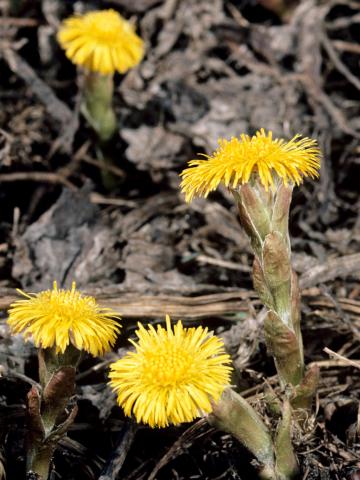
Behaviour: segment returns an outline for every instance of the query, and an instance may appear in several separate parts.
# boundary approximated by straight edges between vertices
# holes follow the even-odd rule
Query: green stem
[[[281,406],[282,414],[276,432],[272,435],[267,426],[253,407],[244,399],[238,394],[228,388],[223,394],[219,402],[213,406],[213,410],[211,414],[208,418],[209,423],[219,429],[230,433],[252,453],[258,462],[258,473],[260,478],[264,480],[290,480],[294,478],[298,471],[297,461],[291,441],[292,414],[291,405],[287,399]]]
[[[96,152],[99,159],[104,165],[101,172],[104,187],[108,190],[111,190],[118,185],[119,181],[110,170],[106,168],[106,165],[113,165],[114,163],[111,153],[111,149],[112,145],[111,140],[116,132],[118,124],[115,112],[113,108],[113,91],[114,87],[113,80],[113,75],[104,75],[94,72],[87,72],[84,79],[83,100],[81,111],[88,122],[96,132],[99,140]]]
[[[28,473],[32,472],[36,474],[40,480],[47,480],[49,476],[51,462],[54,450],[54,448],[37,446],[33,446],[35,447],[28,451],[27,470]]]
[[[251,241],[255,256],[253,273],[254,287],[271,314],[265,323],[266,341],[270,353],[274,356],[275,364],[282,387],[289,383],[295,387],[301,383],[304,373],[303,345],[299,326],[300,314],[299,290],[292,280],[295,275],[292,271],[290,262],[291,252],[288,229],[288,222],[292,191],[292,186],[286,187],[280,183],[277,190],[267,192],[258,181],[241,186],[238,190],[233,192],[239,208],[241,222]]]
[[[113,82],[113,75],[104,75],[94,72],[87,72],[85,76],[84,85],[84,101],[82,105],[82,112],[87,120],[96,132],[101,142],[107,142],[112,138],[117,128],[117,121],[113,106],[113,91],[114,87]]]
[[[219,429],[230,433],[252,453],[259,463],[259,475],[263,478],[269,480],[276,480],[275,463],[275,457],[273,445],[270,433],[261,418],[251,405],[237,393],[230,389],[226,389],[217,405],[214,405],[212,414],[208,418],[209,423]]]
[[[80,358],[81,352],[70,345],[63,354],[57,354],[54,348],[50,349],[40,349],[38,353],[39,363],[39,375],[41,386],[41,393],[34,386],[28,394],[27,417],[28,421],[27,444],[27,471],[36,473],[41,480],[47,480],[53,453],[60,438],[64,435],[76,416],[76,408],[61,422],[67,404],[74,391],[75,381],[75,370]]]

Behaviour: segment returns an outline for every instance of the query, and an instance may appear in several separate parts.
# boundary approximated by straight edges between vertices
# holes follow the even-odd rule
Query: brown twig
[[[40,24],[37,20],[29,18],[6,17],[5,17],[0,17],[0,26],[3,27],[10,27],[8,26],[20,28],[23,27],[36,27]]]
[[[57,184],[61,184],[68,188],[72,191],[78,191],[77,187],[65,178],[55,173],[51,172],[14,172],[10,173],[6,173],[0,174],[0,183],[3,182],[29,181],[35,182]]]
[[[253,291],[241,290],[236,290],[219,293],[191,296],[184,296],[189,293],[185,290],[177,295],[160,294],[157,292],[145,294],[139,291],[132,291],[116,286],[83,290],[85,294],[95,296],[102,306],[112,308],[125,317],[134,319],[141,318],[164,318],[165,312],[175,318],[181,318],[185,320],[191,320],[223,316],[241,312],[249,313],[249,300],[255,308],[261,304]],[[333,311],[335,307],[333,302],[326,298],[318,288],[313,291],[305,291],[308,304],[312,307],[318,306]],[[360,301],[343,298],[337,298],[337,302],[344,311],[350,314],[352,319],[360,319]],[[0,288],[0,310],[6,310],[18,297],[13,290]]]
[[[196,261],[201,264],[206,264],[215,266],[227,269],[240,271],[243,272],[250,272],[252,268],[248,265],[227,261],[221,259],[215,258],[205,255],[199,255],[196,257]]]
[[[347,255],[333,259],[330,259],[322,265],[315,266],[302,274],[299,281],[301,288],[306,288],[322,283],[340,276],[344,276],[355,273],[360,271],[360,252],[355,254]]]
[[[131,208],[136,208],[138,204],[134,201],[121,198],[106,197],[96,192],[94,192],[90,194],[90,199],[91,203],[102,205],[117,206],[125,206]]]
[[[136,433],[138,429],[138,425],[132,421],[128,421],[124,426],[120,434],[117,446],[113,454],[107,463],[100,476],[98,480],[116,480],[120,471],[121,470],[127,455],[135,438]]]
[[[124,171],[119,168],[104,161],[94,159],[88,155],[85,155],[80,158],[81,162],[82,161],[89,164],[94,166],[100,169],[100,170],[104,170],[110,172],[116,176],[122,178],[126,177]]]
[[[354,360],[349,359],[335,352],[327,347],[326,348],[325,346],[324,351],[332,357],[334,357],[339,361],[346,364],[348,366],[352,366],[356,368],[360,369],[360,361]]]
[[[351,72],[341,60],[333,47],[331,41],[325,36],[327,35],[322,35],[321,40],[322,44],[334,65],[339,72],[343,74],[345,78],[359,90],[360,90],[360,80],[353,74]]]
[[[159,470],[163,468],[167,463],[182,452],[184,448],[184,444],[188,443],[193,440],[197,431],[204,427],[207,423],[207,419],[204,418],[199,420],[193,425],[186,430],[178,439],[166,453],[158,462],[150,474],[147,480],[154,480]]]
[[[25,60],[12,48],[8,44],[3,44],[0,53],[12,71],[17,75],[30,87],[33,92],[45,106],[49,114],[54,119],[60,123],[61,127],[61,133],[60,137],[64,150],[70,151],[71,149],[73,138],[77,129],[78,123],[78,117],[56,96],[51,88],[42,80]]]
[[[360,45],[355,43],[351,43],[346,41],[340,40],[333,40],[332,43],[333,45],[337,50],[349,52],[357,54],[360,54]]]
[[[325,296],[330,299],[338,314],[338,317],[342,320],[340,321],[344,322],[349,329],[354,335],[358,339],[360,340],[360,331],[357,327],[351,320],[347,314],[342,308],[338,301],[337,300],[330,292],[325,285],[321,286]]]

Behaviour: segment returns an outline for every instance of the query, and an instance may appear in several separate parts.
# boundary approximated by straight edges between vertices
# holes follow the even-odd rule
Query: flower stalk
[[[75,419],[77,411],[76,404],[68,408],[75,389],[75,373],[83,351],[87,351],[95,356],[101,355],[110,350],[115,341],[120,327],[117,321],[118,315],[112,310],[100,307],[93,297],[83,295],[77,290],[74,281],[70,290],[59,289],[54,281],[53,289],[31,294],[19,291],[24,298],[16,301],[10,306],[8,324],[13,334],[22,333],[27,341],[31,337],[38,351],[40,388],[33,386],[27,396],[27,472],[30,479],[34,473],[41,480],[47,480],[49,474],[53,453],[59,440],[64,436]]]
[[[247,401],[231,389],[227,389],[223,394],[221,400],[214,406],[211,414],[208,418],[209,423],[220,430],[230,433],[238,440],[254,455],[258,462],[259,466],[259,474],[261,478],[266,479],[275,478],[275,458],[273,445],[270,432],[261,418],[255,410]]]
[[[65,435],[75,418],[78,410],[76,404],[67,412],[66,408],[75,391],[75,374],[77,365],[80,358],[81,352],[70,345],[63,354],[56,354],[54,348],[38,350],[39,366],[39,375],[41,391],[34,386],[27,395],[27,473],[33,472],[42,480],[48,480],[52,456],[59,440]]]
[[[219,429],[230,433],[253,454],[257,462],[258,475],[263,480],[287,480],[292,478],[297,474],[298,470],[297,460],[291,445],[291,426],[292,422],[291,413],[291,407],[288,401],[284,403],[282,417],[279,422],[276,432],[273,434],[253,407],[244,399],[238,394],[228,388],[223,394],[219,402],[213,406],[213,412],[209,415],[208,420],[211,425]]]
[[[81,105],[81,111],[84,117],[97,135],[98,139],[98,144],[96,150],[96,154],[98,158],[104,165],[101,171],[102,181],[104,186],[107,190],[111,190],[117,186],[118,181],[114,175],[105,167],[108,165],[113,166],[114,162],[109,152],[111,148],[111,140],[114,136],[119,126],[113,104],[114,78],[113,74],[103,74],[92,71],[86,71],[84,75],[83,84],[83,97]]]
[[[291,443],[291,430],[294,421],[301,424],[311,407],[312,399],[317,387],[318,371],[315,367],[305,371],[302,336],[300,326],[300,293],[296,275],[291,266],[291,250],[288,227],[290,205],[294,186],[302,183],[304,176],[317,177],[320,164],[319,159],[320,153],[316,141],[296,135],[288,143],[281,139],[273,139],[272,132],[267,133],[262,129],[251,137],[244,134],[237,138],[219,141],[219,148],[204,160],[192,160],[182,174],[182,188],[188,202],[196,196],[206,196],[221,183],[228,187],[232,193],[238,208],[241,223],[250,240],[254,254],[253,271],[253,281],[254,287],[267,310],[264,326],[265,339],[269,353],[273,356],[281,388],[281,402],[270,400],[268,407],[276,415],[281,412],[276,431],[270,433],[260,417],[244,399],[233,393],[224,396],[214,411],[215,425],[231,433],[250,450],[260,463],[261,478],[275,480],[288,480],[297,475],[297,461]]]
[[[84,116],[97,134],[101,143],[109,141],[115,133],[117,128],[117,122],[116,115],[113,108],[113,74],[104,75],[96,72],[89,71],[85,73],[83,95],[83,101],[81,109]]]
[[[261,183],[255,179],[250,183],[239,186],[233,193],[238,206],[241,222],[252,244],[255,256],[253,267],[253,279],[254,287],[263,303],[269,309],[264,323],[265,337],[268,349],[274,357],[281,385],[284,387],[288,384],[295,386],[300,384],[304,374],[303,346],[299,323],[300,317],[300,295],[295,272],[291,268],[291,253],[288,229],[289,210],[292,194],[292,186],[287,186],[280,182],[271,190],[266,191]]]
[[[291,249],[288,230],[289,212],[293,187],[300,184],[305,176],[316,177],[318,173],[320,152],[315,141],[295,135],[289,142],[273,138],[272,133],[261,129],[253,137],[243,134],[238,138],[219,141],[219,148],[204,160],[192,160],[182,174],[182,188],[188,202],[196,196],[206,196],[221,183],[225,184],[233,194],[239,211],[241,223],[250,240],[255,256],[253,266],[253,284],[260,298],[268,310],[264,325],[265,337],[269,352],[273,355],[282,388],[290,384],[293,388],[292,400],[296,403],[296,389],[309,392],[309,386],[316,383],[315,373],[311,373],[312,379],[307,378],[306,387],[302,385],[305,371],[302,338],[300,328],[300,295],[296,275],[291,266]]]
[[[317,388],[318,370],[312,369],[306,372],[304,362],[303,344],[300,323],[301,318],[300,301],[300,293],[297,277],[291,266],[291,249],[288,228],[289,210],[292,197],[293,185],[286,185],[277,178],[273,189],[266,190],[255,174],[253,181],[239,186],[232,191],[239,210],[240,220],[249,238],[254,251],[253,274],[253,284],[260,298],[268,310],[264,323],[264,331],[265,339],[269,353],[273,355],[281,386],[284,391],[287,384],[292,387],[290,396],[293,407],[310,410],[313,397]]]
[[[118,124],[113,105],[114,75],[116,71],[123,74],[140,63],[144,53],[143,41],[135,32],[134,26],[113,9],[87,12],[83,15],[75,15],[64,20],[59,30],[57,38],[67,57],[76,65],[83,69],[85,75],[83,87],[83,102],[81,108],[82,113],[97,135],[99,139],[98,151],[102,160],[111,164],[115,162],[106,152],[106,145],[116,133]],[[102,170],[103,182],[106,188],[110,189],[116,185],[116,178],[107,170]]]

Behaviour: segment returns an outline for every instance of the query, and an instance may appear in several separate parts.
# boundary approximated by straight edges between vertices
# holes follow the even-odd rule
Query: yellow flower
[[[180,320],[172,330],[170,318],[166,316],[166,329],[160,326],[156,330],[150,324],[146,330],[140,323],[136,334],[139,339],[137,343],[131,341],[135,347],[136,352],[130,352],[124,357],[111,365],[110,384],[117,393],[119,405],[123,407],[125,414],[129,417],[133,412],[137,421],[148,424],[152,427],[163,427],[190,421],[204,413],[208,413],[212,410],[211,401],[218,401],[225,387],[229,384],[231,368],[229,355],[225,353],[223,341],[215,336],[211,336],[206,328],[184,328]]]
[[[55,281],[52,290],[48,290],[35,294],[28,294],[18,290],[26,299],[17,301],[10,305],[8,323],[14,334],[23,333],[25,338],[32,337],[36,346],[40,348],[49,348],[55,346],[57,353],[63,353],[70,343],[80,350],[84,350],[95,356],[105,353],[115,342],[120,327],[115,319],[119,319],[116,313],[110,309],[100,307],[92,296],[85,296],[76,290],[76,285],[74,281],[71,290],[58,289]]]
[[[234,189],[240,185],[249,182],[254,174],[258,176],[263,186],[267,190],[276,184],[276,178],[280,178],[285,184],[292,183],[299,185],[305,176],[317,177],[320,166],[320,151],[315,140],[296,135],[288,142],[282,139],[273,139],[271,130],[267,133],[262,129],[252,137],[243,134],[238,138],[231,138],[230,140],[220,139],[218,148],[211,156],[205,155],[206,160],[193,160],[188,163],[191,168],[186,169],[181,173],[182,179],[181,187],[186,196],[186,201],[190,201],[196,196],[206,197],[222,183],[226,186]]]
[[[123,73],[135,66],[141,61],[144,53],[143,41],[135,32],[133,26],[113,9],[89,12],[81,16],[74,16],[65,20],[60,28],[57,38],[60,44],[65,51],[68,58],[74,63],[88,69],[105,75],[112,74],[116,71]]]

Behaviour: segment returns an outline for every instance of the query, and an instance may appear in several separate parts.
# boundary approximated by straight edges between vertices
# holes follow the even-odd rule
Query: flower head
[[[83,15],[72,16],[64,21],[58,33],[58,41],[65,51],[68,58],[74,63],[88,69],[105,75],[114,73],[116,71],[123,73],[135,66],[141,61],[144,53],[143,41],[135,32],[133,26],[113,9],[89,12]]]
[[[190,168],[185,169],[181,174],[182,178],[181,186],[187,201],[191,201],[195,196],[202,196],[206,197],[222,183],[229,187],[234,188],[249,181],[253,175],[257,175],[266,191],[276,183],[276,177],[286,184],[291,183],[299,185],[305,176],[317,177],[320,164],[320,151],[315,140],[296,135],[288,142],[282,139],[273,139],[271,130],[267,133],[262,129],[251,137],[242,133],[239,139],[234,137],[229,140],[220,139],[218,149],[210,156],[205,155],[206,160],[193,160],[189,162]]]
[[[215,336],[211,336],[206,328],[184,328],[180,320],[172,329],[170,318],[166,316],[166,328],[158,326],[156,331],[150,324],[146,330],[140,323],[136,334],[139,339],[137,343],[132,342],[136,350],[111,365],[110,384],[117,393],[119,405],[123,407],[126,415],[134,414],[137,421],[148,424],[152,427],[163,427],[190,421],[204,413],[212,411],[211,400],[218,401],[225,387],[229,384],[231,368],[229,355],[225,353],[222,340]]]
[[[119,319],[116,313],[110,309],[99,307],[94,297],[82,295],[77,289],[74,281],[71,290],[58,289],[55,281],[52,290],[48,290],[35,294],[28,294],[18,290],[26,299],[19,300],[10,305],[8,323],[13,333],[23,333],[25,338],[32,337],[36,346],[40,348],[46,348],[55,347],[57,353],[63,353],[71,342],[78,350],[84,350],[95,356],[105,353],[114,343],[120,327],[115,319]]]

